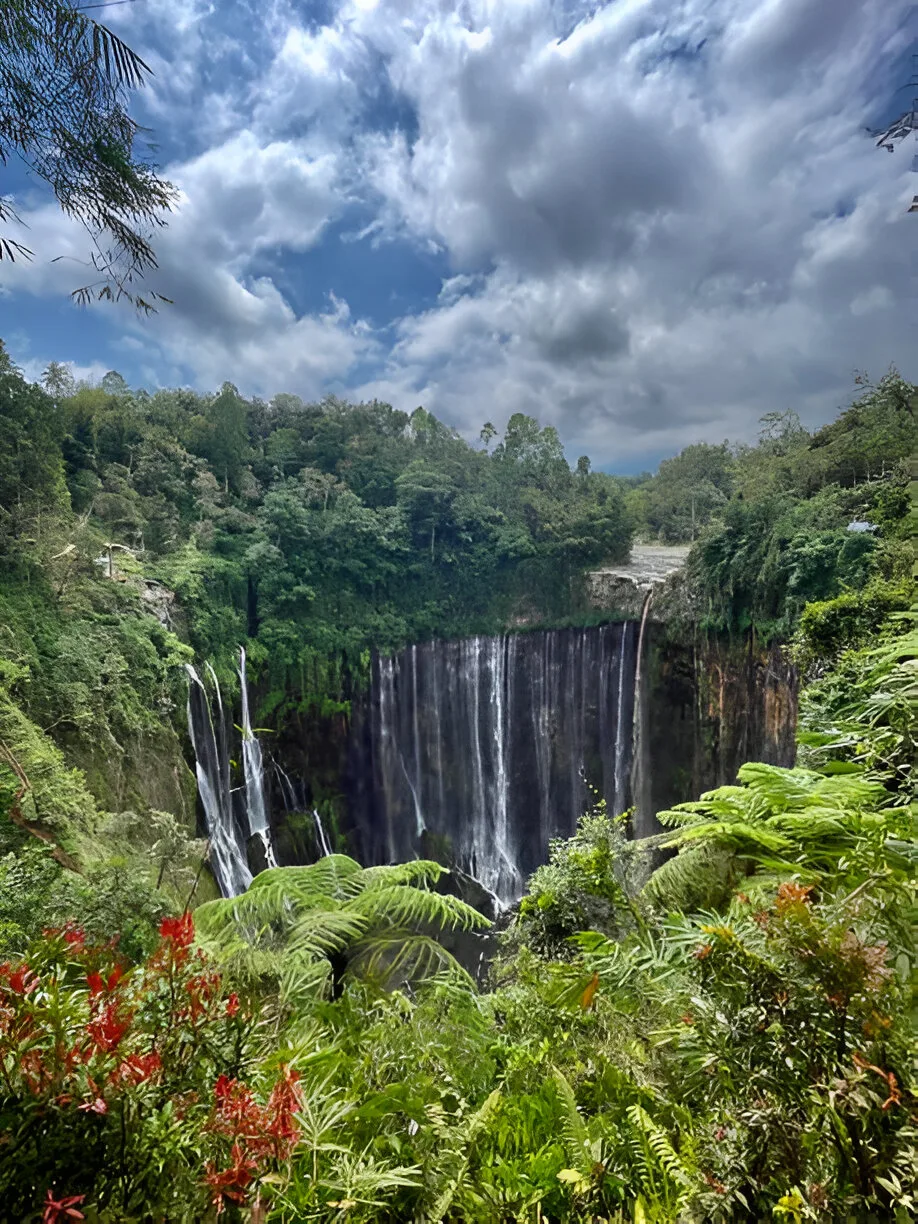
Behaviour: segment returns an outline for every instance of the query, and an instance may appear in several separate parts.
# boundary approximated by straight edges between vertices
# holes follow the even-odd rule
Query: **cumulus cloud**
[[[345,0],[320,23],[285,1],[216,7],[197,0],[150,0],[143,26],[156,46],[157,83],[151,103],[157,126],[182,125],[189,137],[168,172],[183,190],[182,206],[159,243],[162,288],[177,304],[148,325],[124,324],[144,347],[146,364],[212,387],[226,377],[261,395],[283,388],[314,396],[327,386],[429,408],[472,436],[485,421],[525,410],[557,425],[572,451],[612,465],[665,454],[690,441],[752,436],[764,411],[793,406],[812,424],[828,419],[850,392],[853,367],[879,374],[893,360],[911,377],[914,281],[915,218],[904,214],[913,190],[904,150],[888,158],[863,133],[897,85],[882,74],[911,39],[905,0],[531,0]],[[439,253],[447,269],[439,299],[372,326],[332,296],[318,313],[298,314],[279,278],[264,267],[338,241],[335,223],[357,215],[350,238],[371,252],[387,242]],[[15,292],[61,292],[61,264],[7,284]],[[28,217],[69,251],[79,244],[50,208]],[[172,64],[164,30],[177,30]]]

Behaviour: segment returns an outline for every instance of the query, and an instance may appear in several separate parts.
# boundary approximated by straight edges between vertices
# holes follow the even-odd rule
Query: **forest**
[[[852,405],[811,433],[789,409],[768,414],[755,444],[695,444],[642,476],[616,476],[568,459],[557,431],[519,413],[470,442],[420,407],[410,415],[382,403],[248,399],[227,382],[215,394],[131,388],[116,371],[89,385],[55,362],[32,384],[0,349],[0,1220],[553,1221],[911,1220],[918,1211],[918,1034],[916,1028],[918,657],[918,471],[918,389],[892,370],[876,383],[860,378]],[[187,665],[211,665],[229,703],[238,699],[237,649],[246,647],[258,733],[274,734],[292,719],[346,722],[376,658],[433,639],[595,623],[584,585],[590,570],[626,561],[633,541],[689,544],[684,613],[693,639],[780,644],[801,680],[795,766],[745,762],[735,780],[656,813],[659,833],[636,839],[630,815],[597,800],[494,924],[448,889],[448,862],[359,863],[341,835],[327,855],[262,870],[240,897],[220,897],[211,877],[186,726]],[[451,951],[457,931],[489,948],[487,973],[477,975]]]

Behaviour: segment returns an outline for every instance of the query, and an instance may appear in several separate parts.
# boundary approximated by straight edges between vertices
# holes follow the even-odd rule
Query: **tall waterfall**
[[[261,841],[267,866],[272,867],[277,865],[272,845],[266,807],[263,758],[259,741],[253,733],[251,725],[246,672],[246,653],[244,648],[240,648],[239,674],[241,689],[242,715],[242,743],[247,815],[250,834],[258,837]]]
[[[527,876],[547,859],[549,839],[573,833],[580,815],[601,795],[614,813],[630,805],[636,693],[637,626],[629,622],[581,630],[569,629],[425,643],[373,661],[368,754],[360,766],[371,774],[362,790],[362,812],[356,814],[363,854],[375,861],[403,861],[425,852],[443,851],[505,903],[521,896]]]
[[[219,682],[212,668],[207,664],[213,695],[212,699],[197,671],[189,663],[188,726],[196,763],[196,775],[211,852],[211,863],[218,886],[223,896],[233,896],[245,891],[252,879],[247,850],[249,836],[256,836],[260,841],[266,866],[276,866],[268,820],[262,751],[251,726],[245,651],[240,649],[239,671],[242,708],[242,754],[244,781],[244,803],[233,803],[240,794],[232,790],[230,776],[231,711],[225,710]]]
[[[212,681],[215,687],[217,721],[215,727],[209,695],[196,669],[189,664],[185,666],[189,676],[188,709],[188,726],[196,763],[196,775],[210,847],[211,866],[222,895],[233,896],[245,891],[252,879],[246,852],[246,840],[234,816],[230,785],[229,738],[219,685],[211,669]]]

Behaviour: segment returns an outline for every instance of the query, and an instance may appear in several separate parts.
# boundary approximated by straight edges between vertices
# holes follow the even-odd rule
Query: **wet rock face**
[[[654,813],[734,778],[739,765],[751,758],[789,766],[794,761],[795,675],[778,650],[759,651],[746,642],[680,641],[660,624],[648,626],[639,677],[637,666],[638,622],[629,621],[601,626],[426,643],[374,662],[371,692],[365,702],[355,704],[344,790],[347,843],[360,861],[381,863],[428,856],[461,869],[506,905],[521,895],[530,872],[547,860],[550,838],[571,836],[580,815],[602,796],[613,813],[637,805],[633,826],[638,835],[655,831]]]

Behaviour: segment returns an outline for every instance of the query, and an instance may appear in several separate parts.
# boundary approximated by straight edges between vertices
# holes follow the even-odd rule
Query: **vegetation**
[[[640,534],[667,542],[695,542],[690,562],[700,622],[708,628],[788,639],[806,605],[848,593],[854,601],[866,586],[869,593],[857,604],[876,629],[891,608],[907,609],[910,591],[900,580],[910,571],[907,522],[909,458],[918,448],[918,391],[892,370],[875,386],[861,377],[862,396],[833,422],[810,435],[793,412],[767,414],[757,446],[694,445],[662,464],[657,476],[637,481],[625,496]]]
[[[461,903],[428,891],[440,871],[434,863],[366,871],[344,857],[262,873],[245,896],[162,922],[158,944],[132,960],[91,942],[72,922],[35,939],[25,956],[0,968],[3,1031],[0,1118],[18,1159],[4,1162],[4,1203],[17,1219],[64,1219],[68,1204],[90,1219],[203,1219],[214,1211],[280,1220],[560,1220],[910,1219],[918,1199],[915,991],[918,831],[913,778],[918,701],[896,697],[914,677],[914,615],[886,623],[882,642],[850,651],[809,688],[804,705],[805,766],[787,769],[749,763],[733,785],[661,815],[669,829],[643,846],[629,845],[602,809],[587,816],[574,840],[557,845],[504,934],[488,992],[482,994],[441,949],[427,961],[399,954],[398,932],[451,923],[482,925]],[[661,843],[674,853],[647,877],[637,866]],[[813,719],[832,731],[813,740]]]
[[[915,1029],[918,700],[907,455],[914,442],[914,390],[892,375],[813,437],[787,416],[770,419],[758,448],[691,447],[650,481],[626,481],[566,464],[557,435],[520,416],[473,447],[421,410],[409,417],[383,405],[247,401],[228,384],[215,396],[132,392],[117,375],[78,388],[57,365],[32,386],[3,357],[0,373],[0,1081],[0,1221],[99,1220],[559,1221],[908,1220],[918,1209],[918,1040]],[[375,646],[578,615],[579,574],[625,553],[633,531],[690,540],[696,603],[708,626],[789,635],[804,678],[796,769],[747,762],[735,782],[660,814],[664,832],[639,844],[627,841],[623,817],[597,806],[531,879],[526,898],[489,936],[498,950],[483,988],[450,955],[452,932],[485,934],[485,920],[443,891],[448,873],[432,862],[366,869],[343,855],[262,872],[240,899],[215,899],[193,831],[193,781],[181,754],[185,662],[208,657],[229,686],[233,650],[244,641],[261,692],[259,721],[344,711]],[[867,520],[876,531],[848,532],[851,519]]]
[[[0,14],[0,163],[6,165],[13,156],[21,158],[32,174],[49,184],[64,213],[84,224],[92,244],[91,265],[96,279],[74,291],[73,297],[82,304],[95,299],[128,300],[147,313],[161,294],[136,292],[135,282],[157,264],[149,236],[178,197],[172,185],[157,176],[154,166],[136,151],[140,129],[125,108],[129,92],[142,86],[151,71],[144,61],[109,29],[85,14],[85,7],[64,0],[7,0]],[[0,234],[0,259],[31,258],[32,252],[12,238]],[[18,220],[9,197],[0,200],[0,224]]]

